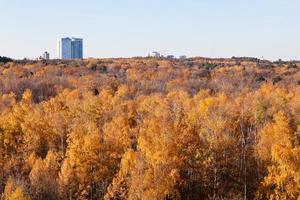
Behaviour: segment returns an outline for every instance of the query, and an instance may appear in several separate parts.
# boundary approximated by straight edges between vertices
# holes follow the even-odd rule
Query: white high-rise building
[[[66,37],[68,38],[62,38],[58,40],[58,58],[61,59],[82,59],[83,57],[83,40],[79,38],[72,38]]]
[[[158,52],[154,51],[150,53],[147,55],[150,57],[158,58],[161,57],[161,54]]]

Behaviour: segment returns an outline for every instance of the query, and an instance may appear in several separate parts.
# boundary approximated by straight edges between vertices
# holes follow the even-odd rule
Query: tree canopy
[[[0,73],[0,199],[38,200],[83,199],[89,200],[104,199],[108,200],[119,199],[160,199],[164,200],[191,199],[300,199],[300,85],[300,63],[295,62],[291,63],[285,62],[276,63],[245,58],[221,59],[195,58],[183,60],[170,60],[147,58],[133,58],[131,59],[96,59],[69,61],[52,60],[48,61],[15,61],[5,64],[0,64]]]

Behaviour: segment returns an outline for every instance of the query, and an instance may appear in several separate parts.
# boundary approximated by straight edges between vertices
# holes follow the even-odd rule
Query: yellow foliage
[[[158,199],[299,199],[300,183],[300,112],[299,63],[277,64],[250,58],[218,59],[209,59],[199,57],[179,60],[143,58],[98,59],[66,61],[55,60],[39,62],[25,61],[16,61],[0,66],[0,187],[1,199],[28,199],[27,194],[33,199],[122,199]],[[88,69],[89,62],[94,64],[93,70]]]
[[[19,187],[17,187],[15,191],[6,199],[9,200],[30,200],[30,198],[29,198],[24,195],[23,190]]]
[[[288,118],[282,113],[280,112],[274,116],[274,122],[269,124],[262,130],[259,144],[258,145],[258,152],[261,159],[269,161],[268,174],[264,179],[262,184],[266,189],[260,192],[263,193],[270,199],[298,199],[300,195],[300,147],[293,147],[293,131],[289,123]]]
[[[7,181],[5,187],[5,189],[3,195],[4,200],[30,200],[30,198],[25,195],[22,188],[19,186],[15,184],[15,183],[11,176]]]
[[[291,148],[292,144],[292,131],[290,127],[288,118],[281,112],[278,112],[274,117],[274,122],[272,123],[267,124],[261,131],[259,135],[260,139],[257,145],[257,151],[258,155],[262,160],[269,161],[271,160],[272,155],[271,153],[273,148],[277,145],[282,147],[283,148]]]

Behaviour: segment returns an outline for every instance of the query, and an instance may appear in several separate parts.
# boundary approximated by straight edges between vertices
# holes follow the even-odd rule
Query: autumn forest
[[[262,199],[295,200],[300,198],[300,63],[279,61],[275,62],[250,58],[213,59],[197,57],[188,59],[158,59],[150,58],[62,60],[35,61],[6,59],[0,65],[0,200],[7,200],[143,200],[191,200],[206,199],[223,200]]]

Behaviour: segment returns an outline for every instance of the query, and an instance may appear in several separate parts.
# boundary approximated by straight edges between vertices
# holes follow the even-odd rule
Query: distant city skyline
[[[145,56],[152,51],[157,51],[163,54],[179,55],[214,57],[223,57],[242,56],[262,58],[273,60],[281,59],[288,60],[300,60],[300,9],[300,0],[254,0],[250,1],[230,0],[213,0],[209,1],[201,0],[155,0],[151,1],[141,0],[117,0],[113,1],[105,0],[89,0],[83,1],[77,0],[53,1],[27,0],[23,2],[16,0],[0,0],[1,8],[0,55],[20,59],[27,57],[35,58],[45,51],[49,51],[51,58],[57,57],[56,39],[67,36],[76,36],[84,38],[84,57],[122,57]]]

